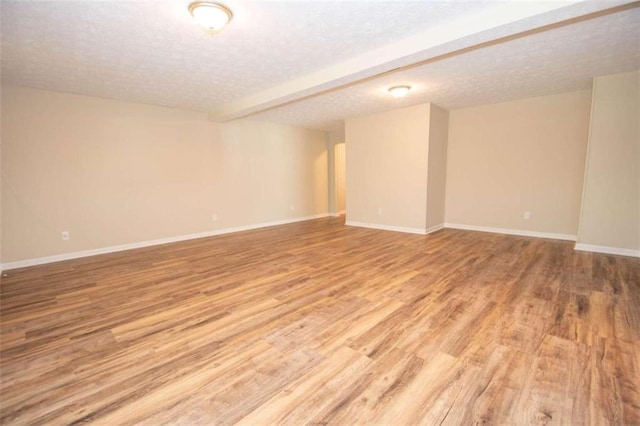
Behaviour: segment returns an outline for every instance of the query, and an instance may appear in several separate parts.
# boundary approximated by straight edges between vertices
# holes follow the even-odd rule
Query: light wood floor
[[[573,243],[452,230],[422,236],[346,227],[336,218],[307,222],[12,271],[1,282],[1,421],[5,424],[183,424],[388,424],[640,424],[640,259],[574,252]]]

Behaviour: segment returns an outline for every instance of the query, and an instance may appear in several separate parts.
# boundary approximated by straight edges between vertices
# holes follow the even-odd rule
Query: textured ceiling
[[[2,78],[5,83],[205,111],[265,89],[362,52],[411,35],[427,27],[442,24],[461,15],[482,11],[489,3],[479,2],[278,2],[224,2],[234,10],[234,19],[227,29],[213,37],[201,30],[193,21],[187,10],[189,1],[2,1]]]
[[[252,118],[326,130],[340,127],[344,118],[428,102],[432,102],[448,109],[453,109],[589,88],[595,76],[640,69],[640,8],[635,8],[497,44],[374,79],[254,115]],[[414,90],[405,98],[396,100],[387,94],[386,88],[400,84],[411,84]]]
[[[418,2],[346,1],[308,1],[262,2],[224,1],[234,10],[234,21],[224,32],[212,37],[196,26],[187,11],[188,0],[160,1],[24,1],[0,0],[2,32],[2,83],[204,111],[210,111],[369,51],[475,14],[490,13],[505,2],[422,1]],[[564,26],[471,51],[344,87],[256,114],[250,118],[323,129],[340,127],[344,118],[425,102],[433,102],[450,109],[572,90],[589,87],[593,76],[640,68],[640,8],[635,8]],[[408,97],[400,100],[391,98],[385,91],[391,84],[410,84],[415,88]]]

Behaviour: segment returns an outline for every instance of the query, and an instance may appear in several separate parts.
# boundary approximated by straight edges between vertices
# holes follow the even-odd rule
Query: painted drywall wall
[[[7,86],[2,89],[2,263],[131,243],[327,213],[327,152],[324,132],[260,122],[242,120],[221,124],[208,121],[205,114],[190,111]],[[61,241],[61,231],[70,231],[71,240]]]
[[[346,183],[345,179],[346,173],[346,143],[340,143],[335,145],[335,177],[336,199],[336,208],[338,213],[343,213],[346,209]]]
[[[446,223],[451,224],[466,225],[572,236],[577,235],[589,124],[591,91],[585,90],[574,92],[450,111],[449,140],[447,156],[446,199]],[[530,212],[530,219],[524,219],[524,212]]]
[[[428,169],[426,221],[427,230],[444,225],[445,215],[445,197],[446,177],[449,113],[448,111],[433,104],[432,103],[430,109],[429,130]]]
[[[369,115],[346,119],[346,181],[348,188],[346,196],[347,210],[346,219],[348,224],[365,224],[380,227],[402,228],[408,230],[425,231],[426,222],[428,146],[430,104],[422,104],[415,106]]]
[[[594,78],[593,90],[593,104],[589,140],[588,155],[578,243],[584,245],[591,245],[599,247],[640,251],[640,72],[631,72]]]
[[[2,167],[2,134],[0,131],[0,268],[1,270],[2,248],[2,190],[1,192],[2,184],[2,178],[3,174]],[[2,104],[0,101],[0,125],[1,127],[2,108]],[[0,84],[0,100],[2,96],[2,87]]]
[[[329,213],[333,215],[337,215],[339,211],[338,206],[338,190],[337,186],[338,172],[336,168],[336,145],[345,143],[345,132],[343,128],[331,131],[326,133],[328,164],[328,203]]]

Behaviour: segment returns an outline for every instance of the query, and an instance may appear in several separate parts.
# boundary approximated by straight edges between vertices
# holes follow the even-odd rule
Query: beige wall
[[[581,221],[578,243],[619,249],[640,250],[640,71],[595,78],[593,89],[593,104]]]
[[[2,190],[1,192],[2,184],[2,178],[3,174],[2,167],[2,132],[0,132],[0,269],[2,269],[1,265],[2,253],[2,195]],[[2,107],[2,102],[0,102],[0,125],[1,127]],[[0,84],[0,100],[2,97],[2,87]]]
[[[195,112],[14,87],[4,87],[2,93],[2,262],[8,262],[163,238],[327,213],[327,152],[325,133],[274,124],[241,120],[223,124],[208,121],[206,115]],[[61,241],[60,232],[66,230],[71,233],[70,241]]]
[[[428,164],[427,205],[426,214],[427,212],[426,225],[427,229],[443,225],[445,217],[445,193],[448,137],[449,117],[449,112],[431,103],[430,114]]]
[[[347,209],[347,222],[362,224],[412,229],[424,231],[426,222],[427,172],[429,125],[429,113],[430,105],[425,104],[376,114],[346,119],[346,181],[348,188],[346,197]]]
[[[338,212],[338,187],[337,189],[338,181],[338,171],[336,168],[336,161],[339,161],[336,157],[336,146],[339,144],[344,144],[345,138],[345,133],[344,129],[337,129],[326,133],[328,164],[328,203],[329,213],[336,215]]]
[[[576,236],[577,232],[585,161],[591,99],[591,91],[581,91],[451,111],[450,115],[446,194],[446,223]],[[522,218],[526,210],[532,214],[529,220]]]
[[[345,143],[340,143],[335,145],[335,176],[336,198],[336,206],[337,212],[341,213],[346,210],[346,185],[345,181],[346,165],[345,149],[346,149]]]

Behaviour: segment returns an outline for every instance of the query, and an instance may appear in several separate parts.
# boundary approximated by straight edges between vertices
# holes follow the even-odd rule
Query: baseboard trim
[[[588,244],[576,243],[574,249],[578,251],[583,251],[599,253],[632,257],[640,258],[640,250],[628,249],[620,248],[605,246],[592,245]]]
[[[435,232],[444,228],[446,224],[442,223],[426,229],[425,234],[429,234]]]
[[[0,265],[0,271],[2,271],[63,261],[92,256],[183,241],[257,229],[322,218],[331,216],[336,217],[341,213],[327,213],[276,221],[273,221],[184,235],[126,244],[82,251],[5,263]],[[359,227],[423,235],[435,232],[441,229],[446,228],[484,232],[531,237],[554,239],[570,241],[576,241],[576,236],[567,234],[548,233],[500,228],[484,227],[471,225],[447,223],[437,225],[427,229],[401,227],[386,225],[365,223],[353,221],[345,221],[347,226]],[[603,246],[575,243],[575,250],[640,258],[640,250],[627,249]]]
[[[282,220],[266,222],[216,230],[146,241],[125,244],[62,254],[18,261],[8,262],[0,265],[0,270],[5,271],[20,268],[45,264],[86,257],[123,251],[165,244],[232,233],[245,231],[268,227],[281,225],[328,217],[328,213]]]
[[[446,228],[475,231],[493,233],[511,235],[541,238],[553,239],[571,241],[576,241],[576,235],[551,233],[531,231],[511,229],[487,227],[462,224],[446,223],[443,225]]]
[[[350,226],[367,228],[374,229],[391,231],[407,233],[424,235],[428,232],[425,229],[417,228],[400,227],[387,225],[378,224],[374,224],[352,221],[347,220],[344,225]]]

